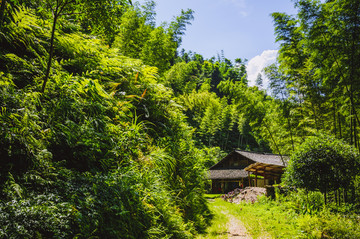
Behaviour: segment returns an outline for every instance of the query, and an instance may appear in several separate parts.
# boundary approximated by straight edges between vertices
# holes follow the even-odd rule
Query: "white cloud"
[[[230,3],[238,7],[242,8],[246,8],[246,0],[221,0],[226,3]]]
[[[255,85],[255,82],[258,75],[260,73],[262,74],[263,82],[265,88],[267,87],[268,83],[268,81],[262,72],[263,68],[264,68],[270,65],[276,61],[278,50],[264,50],[261,55],[258,55],[252,58],[248,63],[246,69],[247,69],[248,83],[251,86]]]
[[[248,15],[246,0],[221,0],[221,2],[225,3],[230,4],[235,7],[239,9],[238,13],[243,17],[249,16]]]

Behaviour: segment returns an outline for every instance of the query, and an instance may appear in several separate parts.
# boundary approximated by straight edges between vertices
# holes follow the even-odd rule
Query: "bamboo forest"
[[[249,238],[360,238],[360,0],[294,0],[296,14],[272,13],[273,31],[280,47],[276,62],[262,69],[269,83],[266,87],[260,75],[253,86],[249,86],[245,57],[230,60],[222,53],[208,59],[195,51],[183,51],[181,44],[187,28],[196,20],[194,10],[182,10],[167,23],[158,25],[156,21],[156,1],[148,0],[141,3],[129,0],[0,0],[0,238],[228,238],[229,234],[217,232],[214,226],[229,217],[220,218],[213,203],[218,203],[244,223]],[[250,152],[259,152],[286,156],[286,170],[275,189],[275,197],[261,197],[258,201],[230,204],[212,193],[208,170],[234,149]]]

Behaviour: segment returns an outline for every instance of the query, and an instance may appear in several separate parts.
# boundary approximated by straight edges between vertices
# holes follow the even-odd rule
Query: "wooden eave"
[[[284,170],[285,167],[283,166],[270,164],[262,163],[257,162],[257,163],[252,164],[245,168],[244,170],[249,172],[253,172],[255,174],[263,176],[280,176],[283,174]]]

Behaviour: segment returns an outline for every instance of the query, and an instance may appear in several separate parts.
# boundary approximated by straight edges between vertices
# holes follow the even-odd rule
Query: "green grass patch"
[[[226,202],[220,198],[221,194],[207,194],[204,196],[208,199],[209,203],[209,208],[211,211],[212,215],[212,219],[211,224],[206,230],[204,234],[201,234],[196,237],[198,239],[223,239],[228,238],[227,231],[227,224],[229,220],[227,213],[229,209],[232,205],[230,203]]]
[[[293,211],[286,208],[280,204],[267,200],[263,200],[254,204],[250,203],[242,203],[235,206],[235,213],[242,221],[250,234],[255,238],[261,237],[265,235],[271,238],[295,238],[301,235],[301,231],[298,226],[297,221],[298,215]]]
[[[205,198],[208,199],[213,199],[220,198],[222,194],[205,194]]]
[[[327,207],[313,213],[308,213],[303,210],[299,210],[295,205],[301,206],[301,204],[297,204],[292,201],[283,200],[279,201],[271,200],[265,197],[260,198],[259,202],[234,204],[222,200],[219,195],[205,195],[209,202],[209,208],[213,214],[213,218],[211,224],[207,229],[205,234],[198,235],[197,239],[208,238],[227,238],[227,224],[232,215],[243,222],[249,234],[254,238],[360,238],[360,216],[356,214],[344,214],[331,212]]]
[[[360,238],[360,219],[359,215],[353,214],[343,214],[331,212],[328,208],[324,208],[320,211],[314,214],[306,213],[299,213],[299,210],[293,207],[295,203],[287,201],[273,201],[263,197],[260,201],[253,204],[249,203],[242,203],[235,206],[235,211],[244,224],[250,234],[255,238],[263,237],[265,233],[271,238],[355,238]]]

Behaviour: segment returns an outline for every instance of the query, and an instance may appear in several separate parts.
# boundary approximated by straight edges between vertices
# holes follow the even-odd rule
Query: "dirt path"
[[[247,231],[242,222],[231,215],[229,215],[229,222],[227,226],[228,226],[228,238],[235,239],[251,239],[251,237],[247,232]]]
[[[208,198],[209,204],[209,208],[213,215],[212,219],[211,224],[204,233],[197,235],[196,239],[248,239],[252,239],[252,237],[245,227],[243,222],[241,221],[239,213],[236,209],[238,205],[232,203],[226,202],[222,199],[217,196],[213,196]]]
[[[221,213],[227,216],[228,220],[227,226],[227,230],[228,238],[231,239],[250,239],[252,238],[248,233],[243,223],[238,219],[234,216],[230,214],[228,210],[222,210]]]

